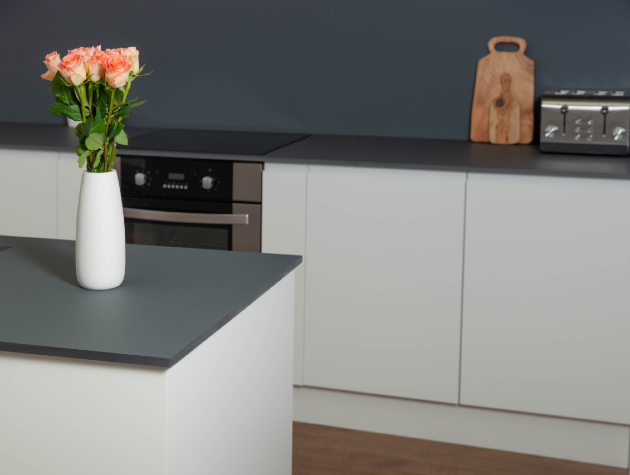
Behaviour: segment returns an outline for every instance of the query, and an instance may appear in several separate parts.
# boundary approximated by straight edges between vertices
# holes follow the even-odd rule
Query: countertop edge
[[[189,344],[168,360],[167,367],[170,368],[176,364],[229,322],[235,317],[241,313],[252,304],[294,270],[301,264],[303,260],[301,256],[295,256],[293,262],[289,265],[279,274],[272,280],[262,287],[249,299],[224,317],[220,321]]]
[[[385,169],[408,170],[419,170],[489,174],[540,176],[569,177],[574,178],[595,178],[629,180],[630,175],[624,175],[600,172],[596,173],[592,172],[561,171],[551,170],[535,170],[515,168],[510,168],[492,167],[484,168],[472,165],[468,166],[446,165],[418,164],[394,163],[395,162],[383,163],[379,163],[355,161],[336,161],[333,163],[324,159],[322,160],[279,158],[274,157],[263,162],[270,163],[340,167],[372,168]]]
[[[541,176],[614,179],[629,180],[630,176],[617,173],[591,172],[581,172],[571,171],[492,167],[445,165],[403,163],[389,162],[369,162],[371,161],[313,159],[278,157],[264,155],[258,156],[242,155],[215,154],[196,152],[180,152],[145,150],[123,149],[118,152],[119,156],[155,157],[174,158],[228,160],[252,162],[303,165],[388,169],[407,170],[420,170],[456,172]]]
[[[170,360],[166,358],[132,355],[128,355],[96,351],[61,348],[6,342],[0,342],[0,351],[7,352],[33,355],[66,358],[74,360],[85,360],[141,366],[168,368]]]

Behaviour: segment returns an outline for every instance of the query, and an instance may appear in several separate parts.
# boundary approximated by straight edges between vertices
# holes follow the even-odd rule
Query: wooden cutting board
[[[534,115],[534,61],[524,55],[528,43],[522,38],[509,36],[499,36],[491,39],[488,43],[489,54],[478,61],[472,108],[470,138],[474,142],[511,143],[529,144],[533,139]],[[496,51],[495,46],[499,43],[516,43],[520,48],[515,52]],[[506,106],[506,99],[510,101],[510,106]],[[492,121],[492,135],[490,132]],[[510,79],[506,80],[505,75]],[[520,121],[517,120],[520,114]]]

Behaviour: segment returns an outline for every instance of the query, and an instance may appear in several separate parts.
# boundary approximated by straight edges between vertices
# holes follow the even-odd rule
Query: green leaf
[[[126,104],[122,106],[117,110],[115,111],[115,115],[117,115],[123,118],[128,117],[131,107],[131,103],[126,103]]]
[[[81,107],[78,105],[72,105],[70,106],[64,106],[64,110],[63,114],[73,120],[78,121],[82,121]]]
[[[98,108],[97,117],[100,116],[100,120],[103,121],[104,121],[107,116],[107,112],[105,107],[99,104]]]
[[[123,104],[124,92],[124,88],[118,88],[113,90],[115,95],[114,100],[114,105],[117,106]]]
[[[57,101],[66,105],[70,105],[77,104],[73,92],[73,88],[64,80],[62,75],[58,71],[53,79],[51,88],[55,97]]]
[[[89,136],[93,131],[93,120],[92,116],[89,116],[86,120],[84,128],[84,135]]]
[[[106,139],[105,134],[101,133],[92,133],[87,137],[85,144],[88,149],[92,150],[96,150],[103,149]]]
[[[108,142],[112,142],[114,137],[118,136],[124,127],[123,123],[117,122],[111,126],[108,136]]]
[[[147,101],[145,99],[144,101],[136,102],[132,103],[131,108],[133,108],[143,104]]]
[[[106,124],[103,122],[97,122],[93,127],[90,133],[93,134],[105,134],[106,130]]]
[[[87,151],[88,153],[90,152],[85,145],[79,144],[76,148],[76,153],[79,157]]]
[[[117,137],[117,142],[122,145],[128,145],[128,138],[125,132],[121,129],[118,134]]]
[[[52,105],[48,106],[48,108],[53,115],[60,116],[64,116],[65,114],[65,108],[66,108],[65,104],[59,103],[57,103]]]
[[[103,120],[104,114],[101,113],[101,108],[99,104],[97,103],[96,102],[95,109],[96,109],[95,116],[95,121],[96,123],[104,121]]]
[[[88,150],[84,152],[78,157],[79,168],[80,167],[81,169],[84,165],[87,157],[90,153],[90,151]]]
[[[79,87],[73,87],[72,89],[74,93],[74,97],[76,98],[76,102],[75,103],[79,104],[81,103],[81,99],[80,92]]]
[[[146,76],[151,75],[153,71],[148,73],[142,74],[140,74],[144,68],[144,66],[142,66],[138,72],[138,74],[134,75],[134,78]]]
[[[73,131],[77,137],[81,138],[81,137],[86,135],[85,133],[85,129],[84,124],[80,123],[73,130]]]
[[[96,155],[92,164],[92,168],[93,170],[97,169],[100,163],[102,155],[103,155],[103,150],[99,150]]]

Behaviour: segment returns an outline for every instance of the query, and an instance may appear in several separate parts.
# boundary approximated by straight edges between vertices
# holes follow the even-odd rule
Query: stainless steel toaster
[[[541,120],[540,149],[544,152],[615,155],[628,155],[630,151],[630,91],[559,90],[543,92],[541,103]]]

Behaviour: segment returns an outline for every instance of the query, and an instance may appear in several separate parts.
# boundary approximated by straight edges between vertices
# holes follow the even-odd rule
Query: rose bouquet
[[[80,168],[86,165],[87,172],[101,173],[110,171],[116,156],[116,144],[128,145],[128,138],[123,129],[122,119],[129,116],[130,109],[146,102],[134,100],[126,101],[131,83],[135,78],[146,75],[139,66],[139,51],[134,47],[103,50],[98,46],[87,48],[83,47],[69,51],[62,59],[56,51],[47,55],[44,62],[49,70],[41,78],[52,81],[51,89],[57,102],[48,108],[54,115],[64,116],[81,123],[73,130],[79,139],[76,151]]]

